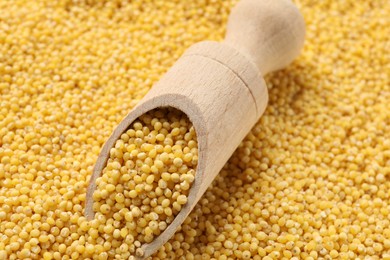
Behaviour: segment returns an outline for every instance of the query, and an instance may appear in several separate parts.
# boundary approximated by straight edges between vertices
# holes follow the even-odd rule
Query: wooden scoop
[[[286,67],[299,53],[303,45],[305,30],[304,21],[298,9],[288,0],[241,0],[232,11],[228,22],[226,39],[221,43],[208,41],[198,43],[189,48],[175,64],[124,119],[115,130],[103,147],[97,161],[87,191],[85,216],[90,220],[94,217],[92,196],[96,186],[95,181],[101,174],[109,157],[109,152],[119,138],[138,117],[151,110],[161,107],[173,107],[185,113],[193,124],[197,134],[199,154],[199,159],[194,182],[190,190],[187,203],[164,232],[152,242],[142,246],[143,255],[138,255],[136,259],[143,259],[151,255],[170,239],[188,215],[232,154],[246,135],[258,120],[265,110],[268,99],[267,88],[262,75]]]

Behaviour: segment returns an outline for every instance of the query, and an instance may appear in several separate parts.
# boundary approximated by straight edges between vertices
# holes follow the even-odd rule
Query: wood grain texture
[[[86,209],[85,213],[88,219],[92,219],[94,215],[92,194],[96,187],[95,183],[105,166],[109,156],[109,151],[123,132],[141,115],[153,109],[160,107],[173,107],[185,113],[193,124],[197,134],[199,154],[199,161],[196,171],[195,180],[190,190],[187,203],[166,230],[151,243],[143,245],[144,255],[137,258],[142,260],[157,251],[163,244],[169,240],[188,215],[237,147],[265,110],[268,99],[267,89],[260,71],[265,73],[287,66],[299,52],[303,44],[304,32],[304,25],[303,20],[299,12],[293,4],[287,0],[242,0],[233,10],[228,24],[226,40],[222,43],[212,42],[202,42],[190,47],[175,64],[124,119],[115,130],[103,147],[94,169],[87,192]]]

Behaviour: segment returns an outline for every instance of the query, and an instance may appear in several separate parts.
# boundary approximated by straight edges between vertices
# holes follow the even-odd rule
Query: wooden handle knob
[[[230,15],[227,27],[227,31],[225,39],[225,43],[235,48],[255,63],[263,75],[282,68],[289,64],[299,53],[303,45],[305,32],[305,26],[303,18],[296,6],[289,0],[242,0],[233,9]]]

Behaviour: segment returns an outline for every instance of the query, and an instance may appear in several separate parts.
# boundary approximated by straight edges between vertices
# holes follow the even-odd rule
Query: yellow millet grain
[[[143,254],[140,248],[143,244],[152,242],[156,236],[160,235],[180,211],[182,206],[186,204],[190,186],[194,180],[198,154],[196,134],[192,124],[184,113],[172,108],[162,108],[153,110],[143,115],[130,126],[121,136],[110,151],[110,156],[101,176],[96,181],[97,188],[93,194],[95,217],[100,222],[95,232],[95,239],[104,237],[105,242],[113,245],[108,253],[109,257],[119,256],[122,260],[137,254]],[[156,139],[158,135],[162,135],[161,141]],[[183,163],[183,157],[189,158]],[[91,243],[96,244],[97,240]]]
[[[322,1],[296,0],[307,24],[306,42],[301,56],[285,70],[269,75],[266,80],[270,91],[270,102],[265,114],[251,131],[174,237],[154,255],[154,259],[377,259],[388,259],[390,255],[390,197],[390,153],[389,20],[390,5],[387,0],[347,1]],[[113,259],[110,249],[130,250],[115,239],[110,243],[100,233],[102,216],[88,223],[83,216],[86,187],[101,146],[126,113],[138,102],[158,79],[191,44],[201,40],[221,40],[230,9],[237,1],[187,1],[21,0],[0,0],[0,259]],[[113,223],[102,228],[114,234]],[[114,236],[124,236],[127,231],[118,230]],[[158,228],[166,228],[163,221]]]

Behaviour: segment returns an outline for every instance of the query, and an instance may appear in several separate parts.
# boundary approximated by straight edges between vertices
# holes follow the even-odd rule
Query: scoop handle
[[[289,0],[241,0],[233,9],[228,20],[226,36],[224,42],[239,51],[254,63],[263,75],[282,68],[288,65],[299,53],[303,45],[305,34],[305,26],[303,18],[296,6]]]

